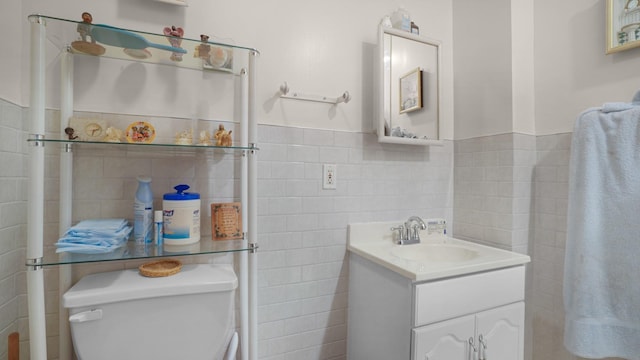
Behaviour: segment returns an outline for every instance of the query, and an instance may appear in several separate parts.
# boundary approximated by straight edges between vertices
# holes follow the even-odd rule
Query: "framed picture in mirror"
[[[400,77],[399,91],[400,99],[400,113],[405,113],[417,110],[422,108],[422,71],[419,67]]]
[[[376,113],[374,127],[380,143],[404,144],[409,145],[442,146],[444,143],[440,137],[440,112],[442,98],[440,84],[441,80],[440,41],[382,25],[378,29],[378,53],[374,78],[376,98]]]
[[[638,19],[640,19],[640,0],[606,0],[606,35],[607,39],[606,44],[606,54],[609,54],[633,48],[640,46],[640,23]]]

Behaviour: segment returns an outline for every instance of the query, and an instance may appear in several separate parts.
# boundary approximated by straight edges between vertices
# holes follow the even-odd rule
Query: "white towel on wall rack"
[[[567,226],[567,240],[565,253],[564,286],[565,329],[564,338],[565,347],[574,354],[586,358],[602,358],[615,357],[640,360],[640,287],[636,284],[640,270],[640,222],[637,217],[640,212],[640,91],[631,103],[612,103],[585,111],[576,120],[571,148]]]

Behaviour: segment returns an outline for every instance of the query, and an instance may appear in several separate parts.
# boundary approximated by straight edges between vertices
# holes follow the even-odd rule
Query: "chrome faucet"
[[[412,216],[404,223],[399,226],[390,228],[393,231],[398,231],[398,238],[397,243],[401,245],[414,244],[420,243],[420,238],[419,234],[420,230],[424,230],[427,229],[427,225],[420,217],[416,216]]]

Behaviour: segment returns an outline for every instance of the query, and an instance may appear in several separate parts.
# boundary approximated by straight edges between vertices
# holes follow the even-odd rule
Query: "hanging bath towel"
[[[640,360],[640,91],[630,104],[622,103],[605,104],[602,108],[589,109],[580,115],[575,124],[571,149],[567,235],[564,275],[565,347],[574,354],[586,358],[619,357],[632,360]]]

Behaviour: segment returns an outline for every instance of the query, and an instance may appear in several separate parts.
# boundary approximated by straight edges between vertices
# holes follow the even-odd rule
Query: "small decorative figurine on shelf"
[[[99,56],[105,54],[105,48],[97,43],[91,34],[92,23],[93,19],[91,14],[87,12],[82,12],[82,22],[77,24],[77,31],[80,36],[80,40],[75,41],[71,43],[72,48],[78,51],[95,56]],[[90,37],[90,42],[86,39]]]
[[[196,48],[194,52],[194,57],[198,57],[202,59],[204,62],[204,66],[212,66],[211,62],[210,61],[210,53],[211,47],[208,43],[209,36],[204,34],[201,34],[200,36],[202,44],[197,47]]]
[[[123,137],[123,131],[117,128],[113,127],[109,126],[111,127],[107,127],[106,132],[105,130],[106,135],[104,139],[104,141],[109,142],[117,142],[119,143]]]
[[[214,139],[216,140],[216,146],[230,146],[232,145],[232,141],[231,132],[233,131],[226,131],[223,124],[220,124],[217,131],[216,131],[214,135]]]
[[[92,20],[92,16],[91,14],[87,12],[83,12],[82,14],[82,18],[83,22],[78,24],[77,27],[77,31],[80,35],[82,41],[87,42],[87,36],[90,36]],[[91,41],[91,43],[95,43],[95,41],[92,36]]]
[[[184,130],[176,134],[174,143],[178,145],[191,145],[193,144],[193,140],[192,131],[190,130]]]
[[[73,128],[69,127],[68,127],[64,130],[66,135],[67,135],[69,140],[74,140],[78,138],[78,136],[73,134],[75,133],[75,130]]]
[[[184,34],[184,30],[180,27],[172,26],[170,27],[165,27],[163,30],[164,36],[168,36],[168,40],[171,46],[179,48],[182,42],[182,38]],[[172,52],[171,59],[173,61],[178,61],[176,62],[182,61],[182,53]]]
[[[199,134],[199,145],[207,146],[211,146],[212,144],[211,138],[208,131],[204,130],[201,130]]]
[[[232,141],[231,132],[233,131],[228,131],[228,132],[222,135],[221,144],[221,146],[232,146]]]
[[[218,129],[214,134],[214,139],[218,142],[222,135],[226,132],[223,124],[219,124]]]

